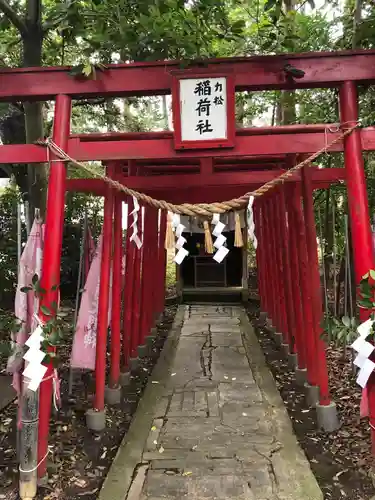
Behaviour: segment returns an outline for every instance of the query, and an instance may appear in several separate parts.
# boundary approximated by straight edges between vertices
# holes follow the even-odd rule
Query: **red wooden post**
[[[123,370],[124,374],[128,372],[129,368],[129,363],[131,351],[132,315],[133,298],[134,288],[135,253],[136,249],[134,243],[130,242],[131,230],[128,223],[126,238],[126,247],[125,278],[124,301],[123,324]],[[127,201],[128,205],[128,213],[131,213],[132,199],[129,197]]]
[[[267,314],[269,301],[269,286],[266,284],[269,283],[267,276],[267,246],[265,226],[266,223],[265,218],[264,201],[260,199],[257,203],[257,220],[259,229],[260,239],[259,249],[258,252],[260,257],[261,269],[262,294],[263,300],[262,311]]]
[[[270,268],[269,264],[270,258],[270,247],[268,233],[267,216],[268,212],[267,207],[267,201],[264,196],[260,200],[262,204],[261,207],[261,217],[262,225],[261,223],[262,233],[263,245],[262,249],[264,253],[263,261],[264,265],[264,282],[268,285],[265,289],[266,297],[266,313],[268,318],[271,318],[272,314],[272,295],[273,291],[269,285],[270,281]]]
[[[139,345],[145,345],[146,339],[152,322],[153,310],[153,285],[151,275],[152,277],[152,258],[154,239],[153,237],[156,229],[154,226],[155,222],[155,209],[149,206],[145,207],[144,222],[143,256],[142,263],[142,280],[141,309]]]
[[[271,306],[272,310],[272,324],[277,330],[278,326],[278,309],[279,293],[278,270],[276,263],[276,251],[275,224],[273,207],[273,203],[270,194],[267,200],[267,224],[268,230],[269,252],[269,259],[268,263],[270,271],[270,280],[272,295],[272,302]]]
[[[100,285],[98,307],[97,329],[96,352],[95,375],[96,388],[93,408],[95,412],[104,412],[105,394],[106,361],[107,347],[108,321],[109,299],[111,268],[112,246],[113,220],[114,194],[113,189],[108,186],[106,196],[104,202],[104,218],[102,238],[103,238],[102,247],[102,255],[100,275]],[[110,176],[113,176],[113,166],[108,166],[107,169]],[[87,421],[89,427],[91,426],[89,419]]]
[[[273,213],[274,220],[277,254],[279,282],[280,306],[280,327],[278,333],[282,333],[283,343],[284,344],[289,346],[289,352],[293,353],[293,342],[291,342],[291,333],[292,331],[289,326],[288,319],[290,312],[290,273],[290,263],[289,259],[285,259],[285,253],[288,248],[287,241],[283,233],[283,229],[285,229],[285,207],[282,203],[283,199],[283,195],[282,190],[276,189],[274,191],[274,215]]]
[[[348,201],[355,273],[357,285],[368,271],[374,268],[374,261],[371,235],[369,211],[361,143],[360,130],[355,130],[344,139],[344,151]],[[340,92],[340,111],[342,123],[347,127],[355,125],[358,120],[358,108],[357,89],[355,83],[351,81],[343,82]],[[373,372],[367,384],[372,445],[372,452],[375,456],[375,376]],[[360,313],[360,320],[365,321],[369,316],[369,311],[361,308]]]
[[[306,351],[307,381],[310,386],[317,386],[316,355],[316,350],[314,330],[313,324],[311,290],[310,284],[309,265],[307,251],[305,225],[301,203],[301,195],[300,188],[296,188],[293,198],[294,223],[296,224],[297,235],[299,272],[300,272],[300,283],[303,314],[303,341],[305,345]]]
[[[149,207],[149,216],[148,220],[149,226],[149,237],[147,267],[147,273],[145,277],[146,282],[145,286],[147,290],[147,304],[146,309],[147,315],[145,324],[144,335],[147,337],[150,333],[151,328],[154,326],[156,320],[157,302],[156,294],[157,288],[154,284],[154,277],[157,281],[158,273],[158,246],[157,248],[158,240],[158,210],[152,207]]]
[[[138,357],[137,348],[139,344],[140,332],[140,322],[141,300],[141,293],[142,277],[141,273],[142,257],[144,248],[144,244],[139,250],[135,245],[134,276],[134,281],[132,301],[132,312],[131,331],[130,335],[131,341],[131,352],[130,356],[133,360]],[[138,221],[138,234],[142,242],[143,236],[143,232],[141,226],[142,217],[140,217]],[[134,245],[136,244],[132,243],[130,244]]]
[[[283,256],[284,278],[286,285],[287,318],[288,332],[288,338],[292,349],[291,352],[295,352],[296,322],[293,293],[292,282],[292,275],[291,266],[297,265],[297,263],[291,260],[289,234],[289,229],[286,224],[286,217],[287,213],[286,208],[285,194],[284,190],[281,190],[280,195],[280,213],[285,214],[281,221],[281,241],[285,242],[282,247],[283,249]]]
[[[255,202],[253,206],[253,214],[254,218],[255,230],[256,235],[258,244],[256,251],[257,276],[258,291],[260,302],[260,311],[265,313],[265,308],[263,290],[263,280],[262,257],[262,249],[261,251],[262,244],[261,223],[259,215],[260,215],[260,207],[259,202]]]
[[[288,189],[287,194],[287,206],[289,237],[289,258],[292,265],[290,266],[291,280],[291,287],[293,299],[293,303],[295,326],[295,340],[297,356],[297,363],[296,368],[303,371],[306,367],[306,363],[305,346],[303,336],[303,318],[301,294],[301,288],[299,268],[299,261],[298,244],[297,240],[298,236],[297,222],[292,208],[295,194],[295,187],[291,185],[291,189]]]
[[[51,152],[52,161],[50,167],[46,215],[44,250],[41,281],[41,286],[46,290],[46,294],[41,298],[41,306],[51,307],[52,302],[58,303],[58,291],[55,287],[60,283],[61,252],[63,233],[66,174],[66,164],[62,161],[58,161]],[[52,376],[54,367],[50,364],[40,387],[39,402],[38,453],[38,474],[40,478],[46,474],[46,459],[48,447],[49,423],[51,411],[51,402],[53,386]],[[64,150],[66,150],[70,131],[71,105],[71,97],[64,95],[58,95],[56,99],[53,130],[53,141]],[[46,321],[51,318],[45,316],[40,308],[39,314],[42,320]]]
[[[366,183],[362,153],[360,131],[356,129],[344,139],[345,167],[349,210],[354,258],[354,264],[357,282],[374,266],[368,199],[366,188]],[[343,83],[340,93],[340,105],[341,121],[348,127],[355,125],[358,120],[358,111],[357,92],[356,85],[352,82],[348,82]],[[367,319],[369,313],[361,308],[363,319]]]
[[[271,225],[272,230],[273,252],[272,258],[274,262],[274,267],[275,271],[273,281],[276,292],[276,325],[277,333],[282,333],[284,328],[284,317],[283,313],[284,301],[284,289],[282,277],[283,273],[281,257],[281,244],[279,231],[280,219],[279,207],[278,206],[277,191],[273,190],[270,195],[271,217],[269,222]]]
[[[273,200],[274,193],[269,195],[269,214],[270,214],[268,223],[270,226],[271,255],[270,259],[272,263],[273,272],[272,273],[271,283],[273,283],[274,293],[274,313],[275,321],[273,321],[273,326],[275,326],[277,331],[280,331],[279,318],[279,305],[280,293],[279,270],[276,255],[277,250],[276,249],[277,244],[276,231],[276,225],[274,203],[274,198]]]
[[[150,207],[146,206],[144,210],[144,221],[143,244],[142,251],[141,274],[141,280],[140,287],[141,285],[140,302],[140,316],[138,336],[138,345],[141,346],[145,344],[145,339],[149,315],[149,310],[150,305],[149,300],[149,295],[150,283],[148,282],[150,258],[150,239],[151,234],[150,219]]]
[[[150,261],[148,283],[151,304],[150,307],[151,314],[150,315],[148,327],[146,332],[146,336],[150,335],[150,331],[154,326],[159,315],[158,306],[158,278],[160,274],[159,247],[158,246],[159,241],[158,230],[158,209],[151,207],[151,214],[152,218],[151,223],[151,236]],[[149,286],[151,282],[153,286]]]
[[[111,356],[110,377],[109,384],[111,388],[115,388],[119,386],[120,372],[121,344],[121,299],[122,271],[123,246],[122,235],[122,199],[120,194],[116,192],[114,203],[114,240],[113,263],[112,288],[112,306],[111,329]]]
[[[322,316],[322,310],[321,289],[317,248],[317,239],[314,214],[313,199],[313,188],[311,182],[311,172],[307,166],[302,169],[303,184],[302,184],[304,204],[304,210],[307,239],[307,250],[308,256],[310,285],[312,304],[313,319],[316,349],[316,360],[318,376],[319,396],[320,405],[325,406],[330,405],[328,374],[325,349],[325,344],[322,338],[322,330],[321,326]]]
[[[271,324],[274,322],[275,314],[276,289],[273,284],[274,276],[274,258],[272,250],[272,227],[270,223],[271,218],[272,218],[270,210],[269,200],[264,198],[264,214],[263,218],[266,238],[265,237],[266,243],[267,258],[266,263],[267,275],[268,291],[268,316],[271,320]]]
[[[167,213],[164,211],[160,211],[160,217],[159,240],[159,248],[160,274],[159,296],[158,301],[159,307],[158,311],[160,316],[163,312],[165,307],[165,299],[166,277],[166,269],[167,253],[165,247],[165,243],[167,220]]]

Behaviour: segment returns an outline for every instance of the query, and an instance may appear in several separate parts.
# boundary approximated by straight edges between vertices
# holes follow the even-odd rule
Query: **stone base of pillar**
[[[307,406],[314,408],[316,407],[316,406],[319,402],[319,387],[317,386],[313,386],[307,383],[305,383],[305,394],[306,402]]]
[[[130,375],[131,377],[130,371],[126,372],[122,372],[120,373],[120,377],[119,382],[122,387],[126,386],[130,384]]]
[[[288,357],[287,355],[288,361],[288,365],[291,370],[295,371],[298,364],[297,353],[288,353]]]
[[[104,410],[102,411],[97,411],[93,409],[89,409],[86,413],[86,422],[87,428],[95,432],[100,432],[104,430],[106,426],[106,415]]]
[[[139,369],[140,365],[140,358],[138,357],[134,358],[131,358],[129,361],[129,363],[130,371],[134,371],[138,369]]]
[[[284,358],[285,357],[287,359],[290,353],[290,351],[289,344],[285,343],[282,343],[281,346],[281,350]]]
[[[323,406],[318,403],[316,406],[317,418],[317,422],[319,429],[322,429],[327,432],[332,432],[340,428],[340,422],[338,418],[336,405],[333,401],[329,405]]]
[[[106,386],[105,391],[105,400],[107,404],[112,405],[116,405],[120,403],[121,401],[121,386],[114,388],[113,388]]]
[[[302,369],[297,367],[295,370],[295,375],[296,383],[297,385],[302,387],[306,385],[305,384],[307,380],[307,369]]]

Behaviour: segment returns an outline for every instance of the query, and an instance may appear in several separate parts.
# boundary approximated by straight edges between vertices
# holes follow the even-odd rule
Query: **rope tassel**
[[[169,211],[167,217],[167,222],[165,240],[165,249],[167,250],[174,249],[175,247],[175,239],[172,226],[173,222],[173,214]]]
[[[243,247],[244,245],[242,232],[241,227],[240,215],[239,212],[235,212],[235,231],[234,246],[237,247]]]
[[[205,241],[205,249],[206,253],[211,254],[214,252],[213,243],[210,228],[209,222],[206,219],[203,223],[204,227]]]

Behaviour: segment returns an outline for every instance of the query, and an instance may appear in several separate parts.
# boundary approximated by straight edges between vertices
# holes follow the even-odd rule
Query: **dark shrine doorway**
[[[243,269],[243,260],[242,255],[243,249],[234,247],[234,231],[222,233],[227,237],[227,246],[230,251],[227,256],[221,263],[217,263],[212,257],[212,255],[205,252],[204,235],[203,233],[184,234],[187,240],[185,247],[189,252],[189,256],[182,262],[180,269],[180,276],[182,288],[218,288],[241,287],[242,283]]]

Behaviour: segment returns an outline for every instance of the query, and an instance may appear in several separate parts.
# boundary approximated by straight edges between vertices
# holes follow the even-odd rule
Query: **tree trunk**
[[[26,32],[22,34],[23,50],[23,67],[37,67],[42,65],[42,53],[43,33],[41,23],[41,0],[28,0],[26,8],[26,16],[25,20]],[[27,169],[28,173],[28,199],[30,207],[30,219],[34,220],[35,209],[39,208],[43,217],[46,204],[47,174],[47,166],[44,164],[29,164]],[[43,114],[43,103],[37,102],[24,102],[25,125],[26,143],[31,143],[44,137]]]
[[[287,91],[282,91],[280,100],[281,104],[281,123],[284,125],[294,124],[296,121],[296,114],[295,93],[293,90]],[[289,12],[293,10],[295,6],[295,0],[284,0],[286,12]],[[294,31],[294,27],[292,27],[292,31]]]
[[[358,26],[361,22],[362,4],[362,0],[355,0],[355,6],[353,20],[353,24],[352,45],[352,49],[356,49],[358,44]]]
[[[329,187],[326,191],[325,216],[324,217],[324,238],[325,242],[324,249],[324,255],[322,256],[325,268],[326,277],[327,283],[327,288],[329,288],[331,283],[331,268],[333,260],[332,258],[333,244],[333,231],[331,214],[330,207],[330,193],[331,191]]]
[[[163,118],[164,130],[169,130],[168,110],[167,101],[167,96],[165,95],[162,96],[162,100]]]

